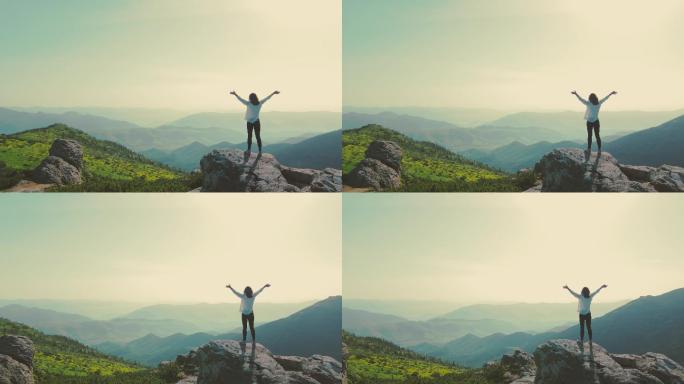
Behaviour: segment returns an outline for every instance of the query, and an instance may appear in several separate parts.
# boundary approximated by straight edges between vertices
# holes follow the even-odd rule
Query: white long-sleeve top
[[[253,293],[252,297],[246,297],[246,295],[242,293],[238,292],[231,288],[231,289],[236,296],[241,299],[240,307],[239,310],[242,314],[247,315],[253,313],[253,309],[254,303],[256,296],[260,294],[263,291],[264,287],[260,288],[260,289]]]
[[[569,289],[569,291],[572,295],[578,299],[578,309],[579,314],[584,315],[588,315],[591,311],[591,303],[594,296],[603,288],[601,287],[589,295],[589,297],[586,297],[573,291]]]
[[[579,100],[586,106],[586,110],[584,115],[584,119],[589,122],[594,122],[598,120],[598,116],[601,106],[611,95],[610,93],[609,95],[600,100],[599,100],[598,104],[595,105],[589,101],[584,99],[578,95],[576,95]]]
[[[244,119],[248,122],[253,123],[259,119],[259,115],[262,105],[274,95],[270,95],[261,100],[257,105],[252,104],[251,102],[240,97],[236,95],[239,101],[246,106],[246,110]]]

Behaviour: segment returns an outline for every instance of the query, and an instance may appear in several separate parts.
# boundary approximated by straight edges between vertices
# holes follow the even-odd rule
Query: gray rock
[[[366,158],[359,163],[344,179],[345,183],[353,187],[366,188],[371,188],[377,191],[381,191],[389,189],[398,189],[401,185],[401,176],[399,172],[376,159]]]
[[[532,377],[532,381],[536,373],[536,366],[533,355],[520,350],[516,350],[512,353],[503,355],[500,361],[501,367],[509,374],[512,381],[519,380],[528,377]]]
[[[628,165],[618,164],[623,173],[631,180],[645,182],[650,182],[651,178],[651,174],[656,168],[648,166],[642,166]]]
[[[341,384],[341,363],[330,357],[315,355],[307,358],[296,356],[275,356],[267,349],[261,345],[244,344],[231,340],[217,340],[209,343],[197,349],[193,356],[179,356],[176,361],[183,358],[186,365],[193,365],[187,362],[191,359],[197,367],[198,372],[197,379],[198,384],[250,383],[269,384]]]
[[[650,175],[651,179],[650,178],[651,183],[656,190],[660,192],[684,192],[684,168],[667,165],[662,165],[653,171]]]
[[[288,182],[300,188],[300,192],[341,192],[342,182],[342,175],[341,170],[330,168],[326,168],[322,170],[306,169],[286,167],[282,167],[282,173]]]
[[[401,166],[401,161],[403,154],[401,147],[397,143],[390,141],[376,140],[371,142],[365,153],[366,158],[376,159],[393,169],[400,172]]]
[[[291,371],[303,371],[303,363],[306,358],[298,356],[283,356],[273,355],[274,359],[286,370]]]
[[[33,368],[34,346],[33,341],[27,337],[23,336],[5,335],[0,337],[0,354],[9,356],[18,362],[25,365],[31,369]]]
[[[204,176],[202,188],[202,192],[330,192],[341,191],[341,171],[332,169],[319,170],[291,168],[282,166],[271,154],[248,153],[234,148],[225,150],[215,150],[203,157],[200,163]]]
[[[651,184],[631,180],[624,174],[615,158],[607,152],[599,153],[594,152],[588,155],[585,151],[577,148],[563,148],[553,150],[545,155],[535,166],[535,173],[542,175],[542,191],[547,192],[652,192],[656,190]]]
[[[27,366],[15,360],[11,357],[0,353],[0,384],[34,384],[34,380],[32,370]]]
[[[61,158],[73,166],[80,171],[83,170],[83,150],[81,145],[78,141],[70,139],[57,139],[53,142],[48,155]]]
[[[33,372],[33,368],[34,346],[32,340],[23,336],[6,335],[0,337],[0,384],[34,384]]]
[[[648,373],[635,369],[624,368],[613,359],[604,348],[596,344],[590,349],[588,343],[582,351],[576,341],[560,339],[548,341],[537,347],[534,353],[535,362],[537,367],[535,383],[552,384],[659,384],[663,383],[660,379]]]
[[[313,378],[322,384],[337,384],[341,383],[342,377],[342,364],[333,358],[328,356],[314,355],[302,361],[302,371],[304,374]]]
[[[61,158],[54,156],[47,156],[33,172],[32,178],[35,182],[43,184],[54,184],[61,185],[78,184],[82,182],[81,172],[75,167]]]
[[[624,368],[635,369],[656,377],[661,380],[664,384],[680,384],[684,383],[684,367],[666,356],[658,353],[649,352],[642,355],[624,354],[611,354],[611,357]]]

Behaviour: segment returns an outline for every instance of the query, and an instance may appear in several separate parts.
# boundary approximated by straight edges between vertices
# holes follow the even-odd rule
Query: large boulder
[[[59,157],[73,166],[80,171],[83,169],[83,150],[80,143],[78,141],[69,139],[57,139],[53,142],[48,154],[51,156]]]
[[[0,354],[6,355],[23,364],[29,367],[33,367],[34,347],[33,341],[27,337],[23,336],[5,335],[0,337]]]
[[[684,192],[684,168],[667,165],[656,167],[620,164],[612,155],[606,152],[595,152],[589,153],[577,148],[560,148],[547,153],[535,166],[535,173],[542,177],[541,189],[532,189],[528,191],[560,192]]]
[[[367,159],[368,158],[375,159],[380,161],[386,165],[398,171],[401,169],[401,161],[403,154],[401,147],[396,143],[392,141],[378,140],[374,140],[368,147],[365,153]]]
[[[288,356],[275,356],[266,348],[259,344],[245,344],[232,340],[215,340],[199,348],[190,355],[179,356],[176,361],[177,365],[181,359],[187,368],[189,359],[194,361],[195,368],[191,368],[192,373],[197,372],[196,380],[198,384],[256,383],[261,384],[341,384],[342,364],[331,357],[315,355],[310,357]],[[195,376],[188,376],[189,380],[195,380]]]
[[[321,170],[290,168],[281,165],[273,155],[265,153],[254,153],[246,152],[236,149],[228,149],[226,150],[214,150],[202,158],[200,165],[204,176],[201,192],[337,192],[341,191],[341,171],[330,168]]]
[[[508,382],[521,384],[522,383],[530,383],[534,382],[534,377],[536,373],[536,365],[533,356],[526,352],[519,350],[515,350],[514,352],[502,356],[500,363],[501,367],[504,371],[504,379]]]
[[[401,187],[401,176],[399,172],[376,159],[366,158],[359,163],[344,179],[345,183],[353,187],[364,188],[371,188],[377,191],[381,191],[389,189],[395,189]]]
[[[679,384],[684,383],[684,368],[673,360],[662,354],[648,352],[642,355],[626,354],[611,354],[611,357],[624,368],[632,369],[636,369],[654,376],[661,380],[665,384]]]
[[[83,159],[83,150],[80,143],[74,140],[68,139],[55,139],[49,151],[49,156],[44,159],[38,167],[34,169],[32,176],[33,181],[42,184],[52,184],[61,185],[78,184],[82,182]]]
[[[561,339],[548,341],[538,346],[534,353],[536,368],[535,383],[552,384],[663,384],[661,380],[653,375],[635,368],[625,368],[613,359],[604,348],[596,344],[591,349],[587,343],[585,348],[581,348],[576,341]]]
[[[32,371],[30,368],[23,364],[22,364],[8,356],[0,354],[0,384],[33,384],[34,382]]]
[[[33,366],[34,348],[33,343],[29,338],[22,336],[5,335],[0,337],[0,384],[34,384],[33,371]]]
[[[61,158],[54,156],[47,156],[33,172],[32,179],[36,182],[42,184],[54,184],[61,185],[78,184],[82,182],[81,172],[75,167]]]
[[[369,188],[378,191],[398,189],[401,185],[401,161],[403,154],[401,147],[396,143],[391,141],[375,140],[368,147],[366,151],[366,158],[361,161],[349,174],[345,175],[344,183],[350,186],[360,188]]]

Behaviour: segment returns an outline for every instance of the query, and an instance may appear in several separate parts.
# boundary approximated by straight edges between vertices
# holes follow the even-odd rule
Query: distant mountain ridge
[[[595,341],[616,353],[644,353],[648,351],[662,353],[681,363],[684,359],[684,295],[684,287],[656,296],[644,296],[630,302],[602,316],[594,318],[592,322]],[[479,366],[516,348],[531,351],[542,342],[553,339],[575,339],[579,336],[578,324],[558,332],[549,332],[533,335],[522,332],[507,334],[499,333],[484,337],[469,335],[453,340],[442,345],[421,345],[413,348],[418,352],[469,366]]]
[[[438,144],[452,151],[461,151],[471,149],[492,149],[509,143],[513,141],[520,141],[529,144],[543,140],[554,141],[560,141],[563,136],[553,130],[545,127],[504,127],[489,125],[483,125],[473,128],[463,128],[447,122],[408,115],[402,115],[391,112],[385,112],[374,114],[365,114],[353,112],[343,114],[342,123],[343,129],[353,129],[372,124],[383,126],[401,133],[415,140],[427,141]]]
[[[341,359],[341,296],[335,296],[318,302],[291,315],[256,327],[257,341],[266,346],[273,352],[277,354],[307,356],[314,354],[321,354],[331,356],[337,359]],[[171,360],[177,355],[183,354],[196,347],[215,339],[242,339],[241,334],[232,332],[215,336],[207,333],[186,334],[177,334],[162,338],[153,335],[149,335],[126,344],[104,343],[96,347],[100,350],[117,356],[151,365],[155,365],[163,360]],[[235,316],[239,316],[236,311]]]
[[[14,110],[7,108],[0,108],[0,134],[10,134],[60,123],[80,130],[98,139],[114,141],[134,150],[139,151],[153,149],[168,151],[184,146],[196,141],[206,145],[211,145],[221,142],[240,142],[246,139],[246,130],[242,112],[211,113],[198,113],[152,128],[145,128],[129,122],[85,113],[71,112],[35,112]],[[276,112],[266,111],[261,114],[263,124],[263,135],[268,136],[271,142],[279,142],[295,136],[320,134],[340,128],[340,114],[335,112]]]
[[[652,128],[642,130],[622,137],[609,143],[608,147],[610,151],[621,163],[642,165],[659,166],[664,164],[680,166],[684,166],[684,113],[681,116]]]
[[[262,151],[273,154],[283,165],[299,168],[311,168],[315,169],[334,168],[339,169],[341,165],[341,131],[337,130],[305,138],[300,141],[284,143],[265,144]],[[233,148],[246,149],[246,141],[235,144],[228,142],[223,142],[208,146],[197,141],[171,151],[162,151],[155,148],[141,152],[149,158],[173,167],[189,171],[199,168],[199,162],[203,156],[215,149],[226,149]]]

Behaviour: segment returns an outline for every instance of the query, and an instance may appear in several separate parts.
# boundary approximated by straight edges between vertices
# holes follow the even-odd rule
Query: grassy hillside
[[[4,319],[0,317],[0,335],[10,334],[26,336],[33,340],[36,351],[34,358],[34,375],[38,384],[57,384],[66,383],[81,384],[100,383],[159,384],[163,383],[155,371],[106,355],[66,337],[46,335],[30,327]]]
[[[188,191],[193,183],[189,175],[153,162],[138,154],[114,142],[99,140],[83,132],[61,124],[55,124],[45,128],[34,129],[13,134],[0,136],[0,161],[4,165],[0,171],[0,176],[6,175],[4,183],[0,179],[0,187],[7,188],[8,179],[20,172],[25,178],[47,156],[52,142],[58,138],[75,139],[84,147],[85,182],[80,185],[55,188],[60,191]]]
[[[343,144],[342,155],[343,174],[349,173],[358,163],[364,159],[366,149],[373,140],[390,140],[398,143],[403,148],[402,169],[402,191],[523,191],[523,186],[517,185],[514,177],[481,164],[467,159],[430,142],[417,141],[397,132],[378,125],[368,125],[363,127],[344,131],[342,139]]]
[[[420,355],[379,338],[367,337],[358,337],[347,332],[343,332],[343,341],[349,350],[346,361],[349,384],[381,384],[410,383],[433,384],[476,384],[493,383],[482,370],[464,368]]]

